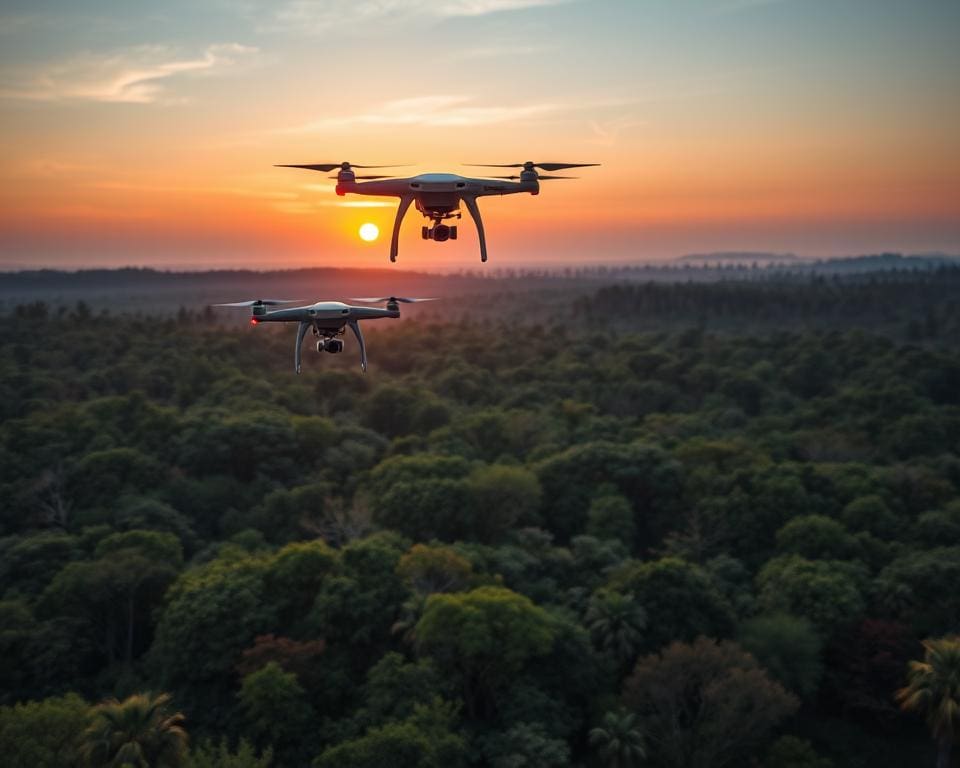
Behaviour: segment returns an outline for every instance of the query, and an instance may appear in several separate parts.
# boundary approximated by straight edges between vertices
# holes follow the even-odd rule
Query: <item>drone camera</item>
[[[449,239],[450,235],[450,226],[442,224],[437,224],[433,230],[433,240],[437,242],[443,242]]]
[[[325,343],[325,348],[328,353],[335,354],[342,352],[344,348],[344,341],[337,339],[330,339]]]

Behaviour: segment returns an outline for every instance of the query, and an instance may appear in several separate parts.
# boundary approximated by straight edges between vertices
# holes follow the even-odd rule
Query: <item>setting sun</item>
[[[379,234],[379,229],[374,223],[364,223],[359,229],[359,235],[361,239],[367,242],[372,242],[376,240]]]

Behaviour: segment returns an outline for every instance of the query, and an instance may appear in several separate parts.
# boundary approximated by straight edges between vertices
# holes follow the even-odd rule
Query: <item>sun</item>
[[[359,229],[359,235],[361,239],[367,242],[371,242],[376,240],[379,234],[379,228],[375,224],[367,222],[361,225]]]

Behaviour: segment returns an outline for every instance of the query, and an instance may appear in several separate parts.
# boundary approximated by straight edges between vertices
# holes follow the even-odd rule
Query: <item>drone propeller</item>
[[[545,180],[568,179],[576,179],[580,177],[561,176],[551,175],[538,175],[537,180],[540,181]],[[513,180],[518,180],[522,177],[515,175],[511,175],[509,176],[491,176],[490,178]]]
[[[404,167],[403,165],[356,165],[345,161],[340,163],[324,164],[278,164],[273,167],[297,168],[325,172],[329,172],[336,169],[345,170],[349,170],[352,168],[360,168],[364,169],[381,168]]]
[[[212,306],[235,308],[247,308],[255,306],[271,306],[298,303],[302,300],[257,299],[259,300],[242,301],[242,302],[213,304]]]
[[[355,175],[355,180],[372,180],[379,179],[392,178],[391,176],[383,175]],[[338,176],[330,176],[327,178],[334,179],[338,179]]]
[[[387,302],[388,303],[392,303],[396,302],[401,303],[418,303],[436,300],[435,298],[421,298],[399,297],[394,297],[384,297],[374,298],[370,297],[360,298],[352,298],[349,300],[364,303],[374,304]]]
[[[468,166],[481,167],[512,168],[523,168],[526,170],[532,170],[536,167],[546,171],[555,171],[573,168],[597,166],[601,164],[593,163],[567,163],[545,162],[537,162],[527,161],[523,163],[501,164],[463,164]]]

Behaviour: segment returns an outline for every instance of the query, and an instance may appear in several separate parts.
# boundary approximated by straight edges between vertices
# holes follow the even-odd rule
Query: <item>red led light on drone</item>
[[[252,325],[257,325],[259,321],[257,318],[251,318],[250,323]]]

